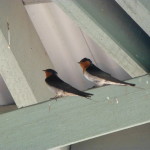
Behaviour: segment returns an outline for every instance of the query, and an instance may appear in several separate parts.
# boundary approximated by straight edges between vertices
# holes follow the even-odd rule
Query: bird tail
[[[80,91],[82,92],[79,93],[77,94],[88,99],[92,98],[90,97],[93,96],[93,94]]]
[[[136,86],[136,84],[126,82],[122,81],[119,81],[118,79],[118,83],[121,83],[123,85]]]
[[[137,84],[127,83],[125,84],[133,87],[139,89],[145,90],[145,88],[139,87],[135,85]]]
[[[130,86],[135,86],[136,84],[129,83],[125,83]]]

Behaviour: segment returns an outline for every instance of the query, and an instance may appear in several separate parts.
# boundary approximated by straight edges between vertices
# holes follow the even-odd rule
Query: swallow
[[[56,93],[56,96],[52,98],[49,99],[55,99],[65,96],[79,96],[84,97],[88,99],[90,99],[93,94],[89,93],[83,92],[73,87],[67,83],[62,80],[57,76],[57,72],[55,70],[51,69],[42,70],[45,72],[46,77],[45,81],[49,88],[52,92]]]
[[[95,83],[97,85],[95,86],[111,85],[119,85],[128,86],[126,85],[131,86],[135,86],[135,84],[129,83],[122,81],[119,80],[115,78],[109,74],[100,69],[93,64],[91,60],[87,58],[83,58],[80,62],[78,62],[83,70],[84,77],[90,81]]]

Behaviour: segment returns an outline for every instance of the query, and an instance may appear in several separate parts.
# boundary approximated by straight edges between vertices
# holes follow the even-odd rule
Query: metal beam
[[[22,72],[19,65],[18,65],[17,61],[10,48],[8,48],[8,44],[3,35],[0,29],[0,54],[1,52],[0,59],[0,71],[1,75],[7,86],[16,104],[19,108],[24,106],[31,105],[37,103],[37,102],[27,82],[25,77]]]
[[[74,0],[70,1],[66,0],[54,0],[68,15],[72,17],[75,22],[107,53],[131,76],[134,77],[145,74],[147,70],[150,71],[150,63],[149,59],[150,51],[149,53],[150,46],[149,44],[150,40],[148,36],[141,29],[120,7],[115,1],[109,0]]]
[[[45,3],[52,2],[52,0],[22,0],[24,5],[34,4]]]
[[[20,108],[46,100],[52,95],[45,85],[44,81],[45,77],[42,71],[45,68],[54,68],[39,38],[23,5],[20,0],[12,0],[14,1],[6,0],[1,0],[0,3],[0,61],[0,72],[17,106]]]
[[[91,140],[89,140],[72,145],[72,149],[70,150],[121,150],[119,149],[127,150],[125,149],[132,150],[150,150],[150,146],[149,142],[150,136],[150,123],[149,123],[142,125],[128,129],[114,133],[110,134],[97,138],[95,138]]]
[[[150,122],[150,75],[140,77],[136,78],[127,82],[135,83],[139,88],[134,87],[112,86],[107,86],[90,90],[89,92],[93,93],[94,95],[91,100],[86,99],[78,97],[67,97],[57,100],[59,101],[46,102],[36,105],[20,109],[6,114],[0,115],[0,149],[8,150],[12,149],[29,150],[34,150],[36,149],[41,150],[53,148],[58,148],[90,139],[111,133]],[[50,111],[49,110],[49,104],[51,104]]]
[[[1,106],[0,107],[0,114],[6,113],[7,112],[12,111],[17,109],[16,105],[12,104],[13,105]]]
[[[150,31],[149,27],[150,23],[150,2],[145,0],[116,0],[116,1],[134,20],[150,37]]]

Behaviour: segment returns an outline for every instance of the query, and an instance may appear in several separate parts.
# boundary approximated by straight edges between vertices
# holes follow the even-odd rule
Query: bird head
[[[45,72],[46,77],[49,77],[53,75],[57,75],[57,72],[55,70],[51,69],[42,70]]]
[[[91,60],[87,58],[83,58],[80,62],[77,63],[79,63],[83,70],[84,72],[92,63],[92,61]]]

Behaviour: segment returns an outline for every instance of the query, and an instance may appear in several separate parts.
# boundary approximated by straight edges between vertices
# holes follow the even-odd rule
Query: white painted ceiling
[[[129,78],[128,74],[117,64],[104,52],[102,47],[100,47],[94,42],[84,33],[81,30],[55,3],[51,2],[52,3],[46,3],[30,5],[26,5],[25,7],[29,15],[38,34],[48,54],[53,63],[55,68],[63,79],[71,84],[80,90],[84,90],[91,86],[91,83],[83,78],[81,67],[77,64],[82,58],[86,57],[91,58],[96,65],[119,79],[124,80]]]

